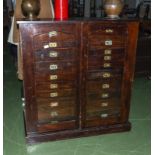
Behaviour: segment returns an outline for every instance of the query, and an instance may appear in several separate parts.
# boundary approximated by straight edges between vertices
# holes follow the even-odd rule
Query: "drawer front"
[[[58,90],[69,89],[76,88],[77,84],[76,82],[37,82],[35,85],[35,90],[36,88],[37,92],[42,92],[47,91],[48,92],[54,90]]]
[[[115,60],[123,59],[125,55],[125,49],[123,48],[102,48],[98,49],[94,48],[95,49],[90,49],[88,52],[88,57],[90,58],[94,57],[97,58],[107,56],[112,56],[114,61]]]
[[[87,118],[86,123],[85,121],[85,126],[86,128],[91,127],[98,127],[110,125],[116,124],[120,124],[118,123],[121,122],[121,115],[119,111],[120,110],[116,111],[115,111],[111,113],[108,113],[108,111],[103,112],[94,117]]]
[[[94,109],[90,108],[87,109],[86,119],[96,119],[94,118],[99,119],[104,119],[105,117],[105,119],[112,116],[119,115],[120,113],[120,107],[116,107],[112,106],[114,107],[107,109],[109,108],[106,109],[102,108],[98,108]]]
[[[127,30],[125,25],[124,24],[120,24],[116,23],[118,24],[113,23],[115,24],[101,23],[95,23],[97,24],[91,23],[93,24],[89,24],[88,27],[89,27],[88,30],[89,31],[88,35],[94,35],[92,34],[103,35],[127,35]]]
[[[124,61],[123,60],[115,61],[111,61],[112,58],[113,60],[112,56],[105,56],[102,58],[103,57],[97,58],[95,60],[95,56],[94,58],[90,58],[88,61],[88,70],[96,70],[111,69],[119,69],[117,68],[123,69],[124,65]]]
[[[40,72],[36,72],[35,74],[35,78],[36,82],[43,82],[45,81],[50,82],[54,82],[61,81],[59,82],[68,81],[77,81],[77,72],[74,72],[66,71],[64,72],[59,72],[58,74],[56,73],[49,73],[41,74]]]
[[[61,131],[66,130],[77,129],[78,127],[78,122],[74,120],[70,120],[72,121],[61,121],[63,122],[54,121],[43,124],[39,124],[37,125],[37,129],[38,133],[49,132]]]
[[[120,104],[121,102],[119,97],[112,97],[109,99],[110,98],[101,99],[91,98],[87,98],[87,104],[86,102],[87,107],[101,107],[107,109],[108,109],[114,106],[120,106]]]
[[[99,80],[104,79],[113,79],[114,80],[116,78],[120,77],[122,74],[123,70],[119,68],[114,70],[110,69],[100,70],[95,71],[91,71],[87,72],[86,79],[91,80],[96,80],[99,79],[97,80],[101,79]]]
[[[62,49],[50,50],[43,50],[37,51],[34,53],[35,61],[61,61],[59,60],[64,61],[76,60],[77,58],[77,53],[76,49],[72,48],[68,49],[70,48],[66,49]]]
[[[76,71],[76,67],[77,63],[73,61],[74,62],[38,62],[35,64],[36,68],[36,72],[46,73],[50,72],[55,73],[65,72],[67,71],[74,72]]]
[[[102,115],[102,111],[104,114],[104,112],[109,110],[114,111],[112,110],[119,109],[121,106],[117,103],[112,103],[109,101],[108,103],[104,101],[99,104],[91,104],[93,105],[89,104],[87,105],[86,108],[87,109],[86,112],[86,117],[89,116],[87,117],[92,116],[94,116],[96,114],[97,115],[101,113]]]
[[[89,45],[90,49],[92,49],[96,47],[101,48],[101,47],[106,48],[113,47],[117,48],[115,47],[125,47],[125,42],[126,38],[121,36],[107,36],[109,35],[103,36],[93,35],[88,38],[89,40]]]
[[[87,100],[94,99],[94,98],[97,99],[109,99],[113,97],[120,97],[121,93],[120,95],[120,88],[118,91],[106,90],[108,91],[105,90],[91,93],[87,92],[86,94],[87,96]]]
[[[114,80],[110,79],[95,81],[88,81],[86,84],[86,89],[88,93],[98,92],[107,91],[111,90],[112,92],[117,91],[121,88],[121,84],[122,80],[121,82],[121,77],[118,78]]]
[[[34,44],[34,48],[35,52],[37,50],[44,50],[45,49],[54,50],[58,48],[70,48],[78,46],[77,45],[77,41],[62,41],[64,42],[56,41],[51,41],[53,42],[46,41],[44,40],[43,42]]]
[[[62,108],[73,107],[75,108],[77,103],[76,102],[76,98],[72,96],[73,97],[69,97],[63,98],[65,97],[61,98],[63,97],[55,98],[37,98],[36,101],[38,106],[43,106],[43,105],[49,108],[57,108],[61,109]]]
[[[62,97],[75,96],[76,94],[76,89],[61,89],[63,90],[60,89],[58,90],[45,90],[41,92],[40,92],[36,90],[36,94],[35,92],[36,96],[37,97],[44,97],[53,98]]]
[[[62,109],[58,108],[54,108],[45,106],[41,105],[43,106],[38,106],[38,122],[40,122],[40,123],[44,121],[47,122],[58,121],[75,120],[76,118],[75,109],[74,107],[70,107],[60,108]]]

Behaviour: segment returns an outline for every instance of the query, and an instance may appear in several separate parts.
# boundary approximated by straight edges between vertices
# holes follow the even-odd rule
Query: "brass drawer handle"
[[[110,88],[110,85],[108,84],[103,84],[102,87],[104,89]]]
[[[57,43],[56,42],[52,42],[46,45],[44,45],[44,49],[46,49],[52,47],[57,47]]]
[[[104,56],[104,60],[107,61],[107,60],[111,60],[111,56]]]
[[[103,73],[103,78],[107,78],[111,77],[111,74],[107,72],[108,73]]]
[[[51,98],[56,97],[58,96],[58,93],[56,92],[54,93],[50,93],[50,97],[53,97]]]
[[[56,75],[50,75],[50,80],[54,80],[58,79],[58,76]]]
[[[50,44],[49,42],[49,47],[57,47],[57,43],[55,42],[51,42]]]
[[[60,104],[57,102],[51,102],[50,105],[50,107],[56,107]]]
[[[50,65],[49,69],[50,67],[50,70],[57,70],[58,69],[58,65],[54,64]]]
[[[54,56],[54,58],[57,57],[58,57],[58,53],[54,51],[53,51],[49,53],[49,57],[53,58]]]
[[[57,31],[52,31],[48,33],[49,37],[57,36]]]
[[[105,51],[104,49],[104,54],[106,55],[110,54],[108,55],[112,54],[112,50],[106,49]]]
[[[113,33],[113,29],[106,29],[105,32],[108,33]]]
[[[50,115],[53,117],[59,116],[57,115],[59,114],[55,111],[53,111],[53,113],[52,111]]]
[[[101,114],[101,118],[107,118],[108,116],[108,114],[106,112],[105,114]]]
[[[103,98],[108,98],[109,96],[109,94],[108,93],[104,93],[100,96]]]
[[[102,107],[107,107],[108,105],[108,103],[106,102],[104,102],[102,103],[101,104]]]
[[[44,45],[44,49],[50,48],[49,47],[49,45]]]
[[[50,84],[50,89],[54,89],[58,88],[58,84]]]
[[[104,63],[103,67],[104,65],[104,69],[105,68],[111,67],[111,63]]]
[[[113,40],[106,40],[105,43],[105,45],[110,46],[113,44],[112,41]]]

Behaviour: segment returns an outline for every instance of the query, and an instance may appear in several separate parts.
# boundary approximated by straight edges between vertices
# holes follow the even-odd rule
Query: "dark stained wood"
[[[132,85],[135,62],[136,48],[138,32],[138,22],[135,20],[83,20],[51,21],[50,20],[28,21],[18,21],[21,39],[21,45],[23,53],[24,73],[24,93],[26,101],[25,114],[26,138],[28,143],[33,143],[46,141],[101,134],[105,133],[120,132],[130,130],[131,126],[128,120],[130,108],[131,89]]]

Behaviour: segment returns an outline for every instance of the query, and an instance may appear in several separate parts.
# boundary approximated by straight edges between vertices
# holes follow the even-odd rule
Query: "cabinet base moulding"
[[[77,130],[67,130],[56,132],[51,132],[39,134],[30,134],[26,136],[26,140],[28,144],[33,144],[48,141],[62,140],[66,139],[75,138],[85,137],[94,135],[94,136],[96,135],[112,133],[123,132],[132,130],[131,129],[131,124],[132,123],[128,122],[127,123],[111,125],[106,127],[107,126],[101,127],[87,128],[81,130],[75,129]]]

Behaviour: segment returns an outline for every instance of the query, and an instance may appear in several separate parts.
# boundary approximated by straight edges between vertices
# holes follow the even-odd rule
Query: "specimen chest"
[[[25,102],[24,113],[26,137],[28,143],[34,143],[38,142],[63,139],[76,137],[94,135],[106,133],[126,131],[130,130],[131,126],[128,120],[129,116],[131,91],[134,73],[135,60],[137,40],[138,30],[138,22],[135,20],[93,20],[78,20],[56,21],[49,20],[27,21],[22,20],[18,21],[20,36],[20,46],[22,50],[23,62],[23,68],[24,78],[23,82]]]

